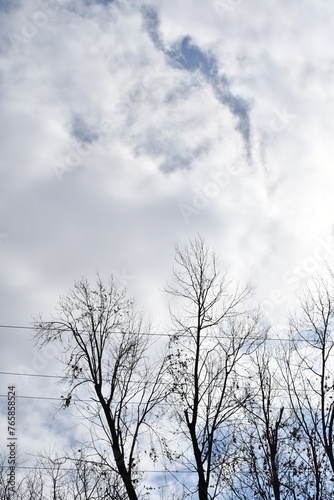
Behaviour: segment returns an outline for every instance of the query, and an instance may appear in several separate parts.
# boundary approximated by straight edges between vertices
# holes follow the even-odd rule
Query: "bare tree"
[[[96,454],[91,454],[85,449],[81,449],[62,455],[58,453],[40,455],[37,463],[44,471],[44,477],[45,483],[49,486],[50,496],[53,500],[54,488],[54,478],[62,477],[58,486],[60,494],[59,498],[70,498],[74,500],[124,500],[128,497],[126,491],[119,475],[109,466],[105,462],[101,462]]]
[[[25,482],[25,489],[28,490],[29,494],[36,490],[36,485],[40,486],[40,490],[43,494],[48,487],[49,494],[49,498],[53,500],[60,500],[67,496],[67,492],[65,487],[66,483],[66,477],[67,471],[64,470],[64,466],[66,459],[57,455],[59,454],[53,455],[49,454],[46,456],[41,456],[37,462],[32,474],[28,475]],[[43,475],[39,472],[43,470]],[[38,500],[39,500],[39,497],[34,497]]]
[[[119,476],[112,469],[96,459],[98,457],[88,456],[87,451],[79,450],[75,457],[68,457],[67,461],[72,463],[68,473],[68,489],[70,497],[74,500],[126,500],[127,494]]]
[[[237,439],[242,454],[242,458],[231,482],[233,497],[242,500],[247,500],[251,494],[265,500],[285,500],[298,498],[298,464],[296,460],[297,456],[290,430],[293,426],[292,413],[286,399],[286,393],[281,384],[280,372],[277,360],[279,353],[265,345],[255,352],[248,367],[252,382],[252,395],[245,404],[245,423],[240,427]]]
[[[9,483],[9,477],[10,469],[8,463],[8,458],[6,454],[2,453],[0,456],[0,500],[9,500],[15,496],[16,495],[12,493],[13,489],[13,485]]]
[[[149,419],[152,411],[164,397],[165,393],[160,383],[163,370],[163,362],[153,363],[148,357],[149,341],[149,326],[144,324],[142,317],[135,312],[133,301],[127,299],[125,290],[119,290],[112,278],[106,287],[98,275],[95,288],[91,288],[86,278],[79,281],[69,293],[59,301],[56,317],[51,321],[44,321],[41,316],[35,323],[36,337],[39,344],[43,345],[50,342],[57,343],[64,356],[67,377],[70,384],[69,392],[64,399],[65,406],[69,406],[80,387],[88,386],[91,391],[91,405],[84,405],[83,412],[87,407],[92,410],[90,417],[93,427],[99,423],[114,459],[113,466],[122,479],[129,500],[137,500],[140,476],[139,468],[140,444],[145,438],[145,431],[149,432]]]
[[[334,461],[334,379],[333,375],[334,361],[334,306],[333,273],[328,277],[311,280],[305,288],[305,292],[300,303],[300,311],[290,318],[290,342],[285,351],[284,361],[282,365],[282,372],[290,403],[294,411],[296,423],[294,432],[302,442],[303,446],[300,455],[304,462],[305,471],[312,480],[309,490],[304,497],[317,500],[333,497]],[[300,482],[305,485],[305,480]]]
[[[89,455],[85,449],[65,454],[58,452],[48,452],[39,455],[33,466],[27,466],[23,475],[18,482],[15,493],[7,492],[2,488],[3,482],[0,483],[0,500],[61,500],[65,499],[78,500],[124,500],[128,497],[126,491],[119,475],[104,463],[100,462],[96,455]]]
[[[299,373],[304,375],[303,379],[307,381],[309,395],[304,391],[305,402],[308,400],[309,414],[320,438],[334,474],[334,449],[333,444],[334,432],[334,379],[333,374],[334,351],[334,299],[330,284],[322,280],[314,280],[311,286],[307,287],[304,299],[301,304],[301,315],[291,319],[291,337],[294,349],[299,358]]]
[[[34,468],[23,478],[19,492],[20,490],[20,500],[23,500],[27,498],[31,500],[45,500],[47,497],[47,483],[46,478],[42,470],[38,468]],[[59,497],[55,496],[54,483],[50,488],[50,494],[48,495],[50,499],[59,498],[65,498],[60,495]],[[59,488],[58,491],[60,493]]]
[[[255,350],[258,345],[263,341],[266,331],[259,326],[259,319],[243,309],[251,291],[249,286],[240,289],[219,272],[217,257],[199,236],[183,250],[176,248],[176,268],[173,275],[173,284],[166,287],[166,291],[172,295],[175,301],[181,303],[183,314],[171,312],[175,330],[170,339],[169,370],[172,380],[172,406],[179,428],[176,435],[191,445],[191,454],[180,454],[183,465],[196,473],[197,479],[196,489],[199,500],[215,499],[220,495],[224,477],[236,457],[236,451],[233,445],[233,426],[230,419],[236,419],[239,410],[248,398],[248,391],[243,378],[242,359]]]
[[[308,500],[323,500],[332,498],[334,492],[329,479],[330,468],[325,451],[318,433],[320,422],[317,404],[314,400],[314,396],[310,390],[309,381],[305,377],[305,373],[301,366],[299,357],[300,353],[296,355],[295,349],[290,346],[285,346],[285,355],[282,361],[282,372],[284,380],[284,385],[289,403],[293,411],[294,418],[289,430],[291,439],[294,443],[294,448],[297,456],[298,464],[296,478],[296,490],[300,490],[301,498]],[[303,350],[302,344],[299,349]]]

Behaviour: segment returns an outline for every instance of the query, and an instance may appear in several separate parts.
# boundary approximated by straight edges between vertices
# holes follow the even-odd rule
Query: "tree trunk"
[[[113,453],[117,468],[126,489],[129,500],[138,500],[138,497],[133,485],[131,477],[131,471],[127,469],[121,449],[119,445],[119,442],[114,420],[112,417],[110,410],[104,399],[101,391],[99,387],[95,386],[96,392],[103,409],[108,425],[111,434],[112,440],[112,447]]]

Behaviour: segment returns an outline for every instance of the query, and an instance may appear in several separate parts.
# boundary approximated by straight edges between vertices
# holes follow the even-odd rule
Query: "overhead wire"
[[[67,398],[55,397],[33,396],[16,395],[16,398],[21,399],[44,400],[48,400],[60,402],[65,402]],[[95,401],[91,399],[83,399],[79,398],[73,400],[73,403],[91,403]],[[128,401],[127,404],[136,405],[145,404],[140,402],[135,401]],[[171,407],[170,403],[164,403],[160,402],[158,406],[166,406]],[[282,406],[272,406],[271,404],[271,408],[276,410],[280,410]],[[285,409],[292,410],[295,408],[288,406],[287,407],[285,403],[284,407]],[[0,398],[7,398],[7,394],[0,394]],[[203,405],[199,405],[199,407],[205,408],[205,405],[201,404]]]
[[[196,473],[196,471],[184,470],[185,471],[171,470],[141,470],[138,472],[151,473]],[[14,469],[18,469],[39,470],[53,470],[55,469],[51,467],[41,466],[20,466],[16,465]],[[75,471],[78,469],[74,468],[62,468],[59,470],[64,471]],[[7,466],[0,464],[0,468],[4,470],[8,468],[10,466]],[[97,462],[95,465],[99,465]]]
[[[167,337],[180,336],[191,337],[192,335],[186,332],[182,332],[182,334],[176,333],[162,333],[146,332],[142,331],[138,332],[128,331],[130,332],[113,330],[108,332],[119,335],[130,334],[141,334],[146,336]],[[38,330],[43,328],[36,326],[12,325],[8,325],[0,324],[0,329],[4,329],[6,328],[10,329],[33,330]],[[281,337],[265,336],[265,341],[269,341],[300,342],[304,342],[304,339],[297,339],[285,338]],[[217,338],[217,335],[205,335],[205,338]],[[224,335],[219,335],[219,338],[224,339],[230,338],[230,336]],[[248,340],[256,340],[258,337],[248,337]],[[70,331],[70,329],[65,329],[62,331]],[[81,332],[85,332],[85,330],[78,330]],[[58,328],[55,326],[55,331]]]

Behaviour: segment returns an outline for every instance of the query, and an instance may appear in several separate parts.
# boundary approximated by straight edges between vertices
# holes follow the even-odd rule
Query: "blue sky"
[[[281,324],[304,280],[321,269],[321,261],[333,255],[334,174],[333,165],[334,101],[333,6],[324,1],[264,1],[176,0],[133,1],[51,0],[6,2],[0,1],[0,107],[1,147],[0,264],[1,324],[26,326],[35,314],[52,311],[59,295],[65,293],[82,274],[92,279],[97,268],[104,277],[114,273],[151,317],[156,330],[164,329],[168,314],[165,296],[159,291],[171,273],[175,243],[182,245],[199,232],[217,249],[223,266],[241,281],[254,281],[257,299],[265,308],[271,320]],[[57,366],[51,358],[46,365],[31,364],[37,350],[23,331],[1,329],[1,370],[15,373],[22,365],[28,370],[55,373]],[[44,423],[50,408],[30,407],[31,417],[38,419],[40,442],[56,442],[59,436]],[[31,422],[22,423],[22,451],[39,447]],[[32,380],[19,389],[28,396],[48,390],[45,380]],[[1,395],[13,378],[1,376]],[[52,396],[59,390],[52,385]]]

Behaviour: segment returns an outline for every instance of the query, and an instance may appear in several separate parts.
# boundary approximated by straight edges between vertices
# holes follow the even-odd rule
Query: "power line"
[[[36,396],[30,396],[18,395],[19,394],[15,395],[16,400],[17,399],[29,399],[46,400],[50,400],[63,401],[67,399],[63,397],[63,398],[50,397]],[[80,398],[80,402],[91,402],[91,400],[81,400]],[[7,397],[7,395],[1,394],[0,393],[0,397]]]
[[[72,378],[68,376],[62,376],[42,374],[23,373],[17,372],[12,372],[0,371],[0,375],[7,375],[25,377],[52,378],[62,380],[68,379]],[[277,382],[277,384],[280,386],[275,388],[275,391],[287,392],[285,388]],[[79,377],[74,380],[77,381],[81,381],[86,380],[88,383],[92,381],[86,378],[81,378]],[[314,393],[313,389],[306,389],[306,387],[303,391],[297,391],[301,393],[308,392]],[[159,382],[163,385],[169,386],[173,383],[172,379],[170,382]],[[145,384],[145,381],[136,381],[136,384]],[[33,397],[36,399],[54,399],[52,398],[43,398]],[[249,387],[238,387],[241,389],[246,389]],[[257,372],[253,372],[253,376],[257,375]],[[18,395],[15,397],[24,397]],[[4,395],[0,395],[1,398]],[[250,367],[247,368],[250,369]]]
[[[197,471],[184,470],[141,470],[138,472],[149,473],[197,473]],[[38,470],[54,470],[54,468],[52,467],[40,466],[19,466],[15,465],[15,469],[19,469]],[[60,468],[60,471],[75,471],[78,469],[72,468]],[[0,463],[0,468],[5,471],[8,467],[1,464]],[[93,464],[96,465],[100,465],[97,463]]]
[[[16,395],[16,398],[22,399],[45,400],[49,400],[61,402],[65,402],[67,397],[59,398],[54,397],[32,396]],[[88,403],[97,402],[92,399],[78,399],[73,400],[74,405],[76,402],[83,403]],[[128,401],[127,404],[136,405],[145,404],[145,402]],[[160,402],[158,406],[166,406],[171,407],[170,403],[164,403]],[[294,408],[285,404],[284,403],[284,408],[289,410],[293,410]],[[271,406],[272,409],[279,410],[281,409],[281,406]],[[0,397],[7,398],[7,394],[0,394]],[[204,404],[200,405],[201,408],[206,408]],[[244,423],[249,421],[244,420]]]
[[[182,337],[180,336],[188,337],[192,337],[192,334],[186,332],[178,333],[164,333],[142,332],[138,332],[128,331],[130,332],[122,331],[110,331],[109,333],[120,335],[128,334],[130,335],[135,333],[147,336],[166,337],[171,337],[175,336]],[[18,325],[6,325],[0,324],[0,329],[2,328],[28,330],[39,330],[43,327],[38,327]],[[279,337],[265,337],[264,341],[272,341],[295,342],[305,342],[305,339],[294,339]],[[230,336],[218,335],[205,335],[205,338],[212,338],[216,339],[218,338],[223,339],[227,339],[231,338]],[[247,340],[251,341],[253,340],[257,340],[257,337],[248,337]],[[69,329],[65,329],[62,331],[72,331]],[[83,333],[86,330],[77,330]],[[55,326],[54,330],[57,330],[57,327]]]
[[[169,337],[170,335],[171,334],[146,332],[139,331],[141,332],[137,332],[129,331],[131,332],[121,331],[109,331],[108,333],[116,334],[121,335],[125,334],[129,334],[129,335],[134,333],[141,334],[147,336],[164,336]],[[43,327],[34,326],[28,327],[30,326],[16,325],[2,325],[1,323],[0,328],[16,329],[27,330],[41,330],[42,328]],[[69,329],[65,329],[61,331],[72,331]],[[86,331],[84,330],[78,330],[78,331],[83,333]],[[55,326],[54,330],[57,330],[57,327]]]
[[[0,371],[0,375],[9,375],[20,376],[35,377],[48,378],[52,378],[61,379],[68,378],[70,377],[58,376],[54,375],[38,374],[24,373],[14,372],[10,372]],[[76,379],[79,380],[83,380],[81,379]]]

